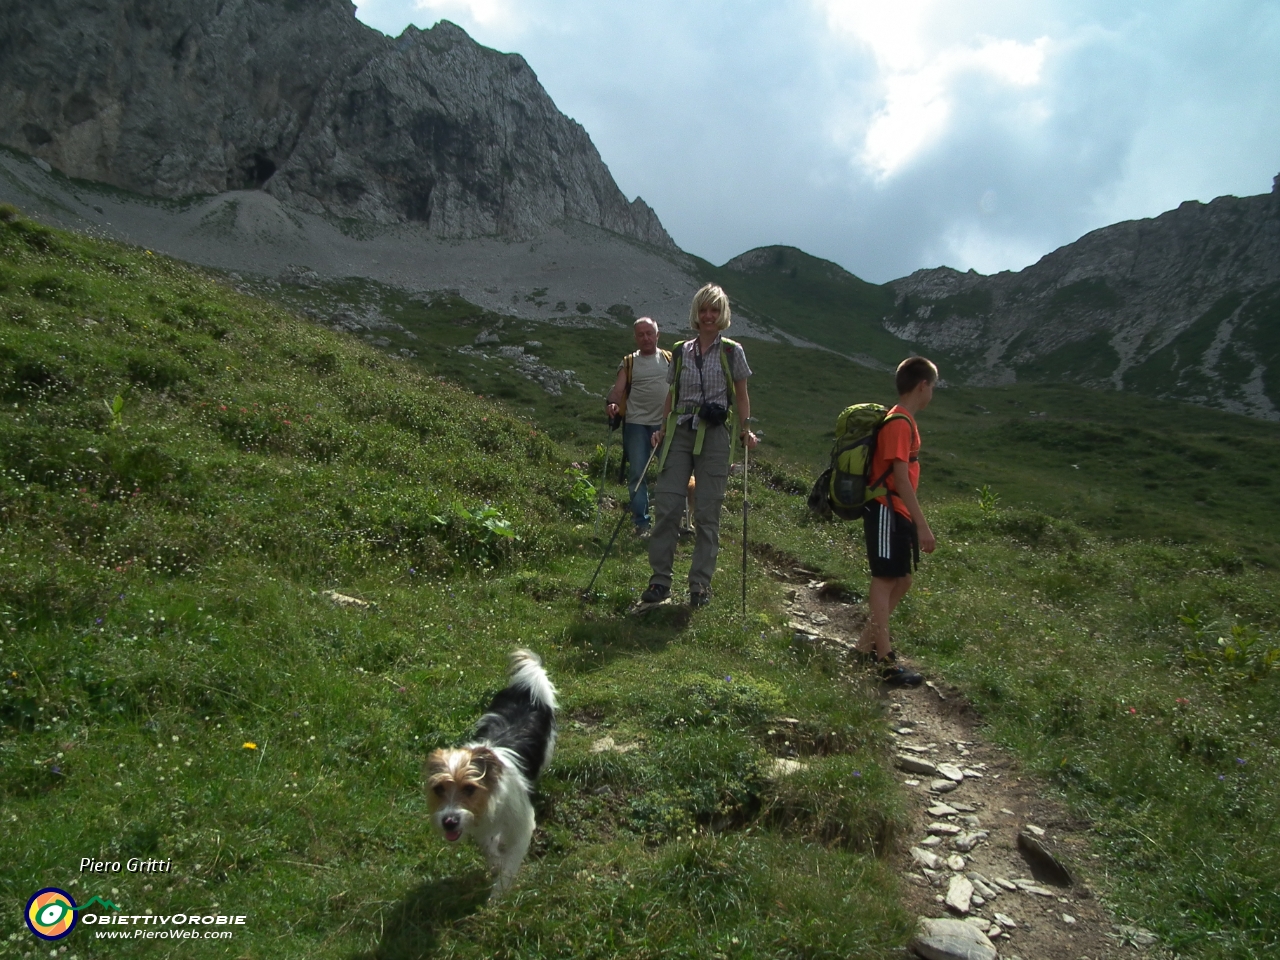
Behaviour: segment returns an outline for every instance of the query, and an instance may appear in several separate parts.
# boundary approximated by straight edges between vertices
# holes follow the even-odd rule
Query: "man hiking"
[[[877,436],[869,476],[875,478],[885,477],[886,494],[868,503],[864,513],[864,532],[871,577],[868,602],[869,616],[858,642],[858,652],[875,663],[883,680],[893,685],[914,686],[924,681],[922,676],[896,663],[896,654],[891,647],[889,624],[892,613],[912,584],[912,573],[920,550],[931,554],[937,544],[917,498],[921,439],[914,417],[929,405],[938,376],[937,366],[925,358],[916,356],[903,361],[897,368],[895,384],[899,397],[897,405],[889,410]]]
[[[647,535],[650,527],[648,491],[641,474],[650,459],[651,437],[662,427],[664,403],[668,389],[667,379],[671,356],[669,351],[658,349],[658,326],[652,318],[642,317],[634,322],[634,336],[637,349],[623,358],[619,365],[617,378],[606,399],[606,411],[611,422],[616,418],[623,417],[623,441],[624,455],[628,463],[628,484],[630,493],[630,507],[636,533],[641,536]]]

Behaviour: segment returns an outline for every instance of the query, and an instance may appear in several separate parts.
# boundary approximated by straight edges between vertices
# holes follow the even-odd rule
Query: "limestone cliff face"
[[[1268,419],[1280,419],[1280,179],[1270,194],[1244,198],[1221,197],[1208,204],[1190,201],[1153,219],[1124,222],[1099,229],[1053,252],[1022,271],[987,276],[941,268],[918,271],[890,284],[896,295],[896,310],[884,323],[896,335],[954,358],[964,376],[977,384],[1018,380],[1065,379],[1204,403]]]
[[[66,174],[164,198],[258,187],[305,210],[380,222],[420,222],[439,237],[533,236],[560,219],[583,221],[648,243],[675,249],[655,214],[642,200],[626,201],[583,128],[559,112],[523,58],[483,48],[448,21],[424,32],[412,27],[393,40],[357,22],[349,0],[46,0],[0,7],[0,142],[43,159]]]

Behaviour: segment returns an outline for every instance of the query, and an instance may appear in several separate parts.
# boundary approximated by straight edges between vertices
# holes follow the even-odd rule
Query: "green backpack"
[[[838,416],[835,429],[835,438],[828,467],[817,480],[809,497],[809,508],[822,517],[835,516],[849,521],[862,518],[865,505],[872,500],[888,493],[886,485],[889,471],[874,479],[869,475],[879,431],[889,420],[910,419],[903,414],[888,415],[888,409],[879,403],[863,403],[849,406]]]

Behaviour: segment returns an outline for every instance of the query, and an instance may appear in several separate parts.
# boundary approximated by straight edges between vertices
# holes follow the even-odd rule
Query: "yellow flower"
[[[242,746],[243,749],[252,750],[257,750],[257,744],[252,742],[245,742]]]

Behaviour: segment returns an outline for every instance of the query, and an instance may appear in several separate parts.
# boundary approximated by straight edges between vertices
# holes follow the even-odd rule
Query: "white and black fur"
[[[542,769],[551,759],[556,737],[555,721],[556,693],[536,653],[520,648],[511,654],[508,686],[496,694],[475,728],[473,741],[459,748],[435,750],[427,759],[426,774],[428,806],[434,827],[451,843],[470,835],[481,849],[495,878],[494,895],[500,895],[510,887],[529,847],[536,824],[530,793]]]

